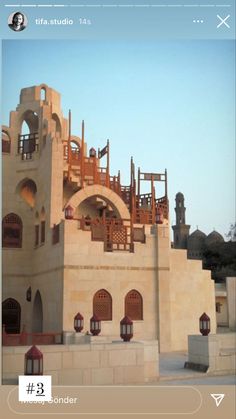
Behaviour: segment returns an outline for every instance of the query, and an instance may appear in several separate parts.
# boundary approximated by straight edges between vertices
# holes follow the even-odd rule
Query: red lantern
[[[163,224],[163,218],[164,220],[163,213],[162,209],[158,207],[157,210],[156,219],[156,223],[159,224]]]
[[[73,219],[74,211],[73,206],[72,208],[69,204],[65,209],[65,218],[68,219]]]
[[[120,322],[120,335],[122,339],[126,342],[130,341],[132,339],[133,335],[133,321],[127,316],[125,316]]]
[[[24,375],[43,375],[43,355],[41,351],[34,345],[30,348],[30,349],[25,355],[25,366]]]
[[[84,324],[84,320],[83,316],[79,313],[77,313],[77,314],[74,318],[74,328],[76,332],[81,332],[83,330]]]
[[[210,319],[206,313],[204,312],[199,319],[199,325],[200,331],[203,336],[207,336],[210,332]]]
[[[101,331],[101,322],[99,318],[94,314],[90,320],[90,332],[91,332],[93,336],[97,336]]]

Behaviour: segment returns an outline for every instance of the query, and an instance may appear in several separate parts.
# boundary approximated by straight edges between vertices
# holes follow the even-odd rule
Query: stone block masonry
[[[159,376],[159,364],[158,341],[148,341],[130,342],[128,343],[120,341],[109,343],[95,342],[89,344],[57,345],[37,346],[43,354],[44,370],[44,375],[52,375],[52,385],[118,385],[141,384],[152,382],[158,380]],[[18,376],[24,374],[24,356],[30,347],[3,347],[3,383],[13,382],[17,383]]]

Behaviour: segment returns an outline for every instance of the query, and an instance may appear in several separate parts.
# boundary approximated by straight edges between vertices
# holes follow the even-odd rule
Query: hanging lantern
[[[163,218],[163,213],[162,209],[158,207],[157,210],[156,219],[156,223],[159,224],[163,224],[164,216]]]
[[[74,211],[73,206],[72,208],[69,204],[65,209],[65,218],[68,219],[73,219]]]
[[[43,375],[43,355],[41,351],[34,345],[33,345],[25,355],[25,366],[24,375]]]
[[[204,312],[199,319],[199,325],[200,331],[203,336],[207,336],[210,332],[210,319],[206,313]]]
[[[90,320],[90,332],[91,332],[93,336],[97,336],[101,331],[101,322],[99,318],[94,314],[92,318]]]
[[[79,313],[77,313],[77,314],[74,318],[74,328],[76,332],[81,332],[83,330],[84,324],[84,320],[83,316]]]
[[[133,321],[127,316],[125,316],[120,322],[120,335],[122,339],[126,342],[128,342],[132,339],[133,335]]]

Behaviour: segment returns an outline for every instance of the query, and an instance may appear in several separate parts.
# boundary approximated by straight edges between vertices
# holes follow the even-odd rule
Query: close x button
[[[221,16],[217,14],[217,18],[218,18],[220,22],[218,22],[217,27],[218,30],[221,27],[226,26],[229,30],[230,26],[228,22],[229,17],[230,19],[230,14],[225,17],[221,17]]]

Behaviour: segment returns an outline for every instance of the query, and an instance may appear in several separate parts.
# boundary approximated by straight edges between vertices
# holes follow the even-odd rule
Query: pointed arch
[[[132,320],[143,320],[143,300],[141,295],[137,290],[133,289],[134,290],[129,291],[126,296],[125,299],[125,316],[127,316]]]
[[[33,304],[32,323],[32,332],[35,333],[42,333],[43,331],[43,307],[41,295],[39,290],[36,291],[38,292],[36,292]]]
[[[36,112],[29,109],[23,113],[21,117],[22,124],[21,127],[21,133],[22,135],[26,135],[38,132],[39,126],[39,118],[37,113]]]
[[[16,188],[16,191],[27,204],[32,208],[34,207],[36,198],[37,188],[36,184],[32,179],[28,178],[24,178],[24,179],[20,181]]]
[[[93,314],[97,315],[98,316],[100,320],[112,320],[112,298],[109,292],[104,289],[100,289],[100,290],[96,292],[93,298]]]
[[[62,131],[61,127],[61,123],[59,118],[57,114],[55,113],[53,113],[52,116],[52,120],[54,121],[55,125],[54,124],[56,134],[60,136],[61,136],[61,131]]]

